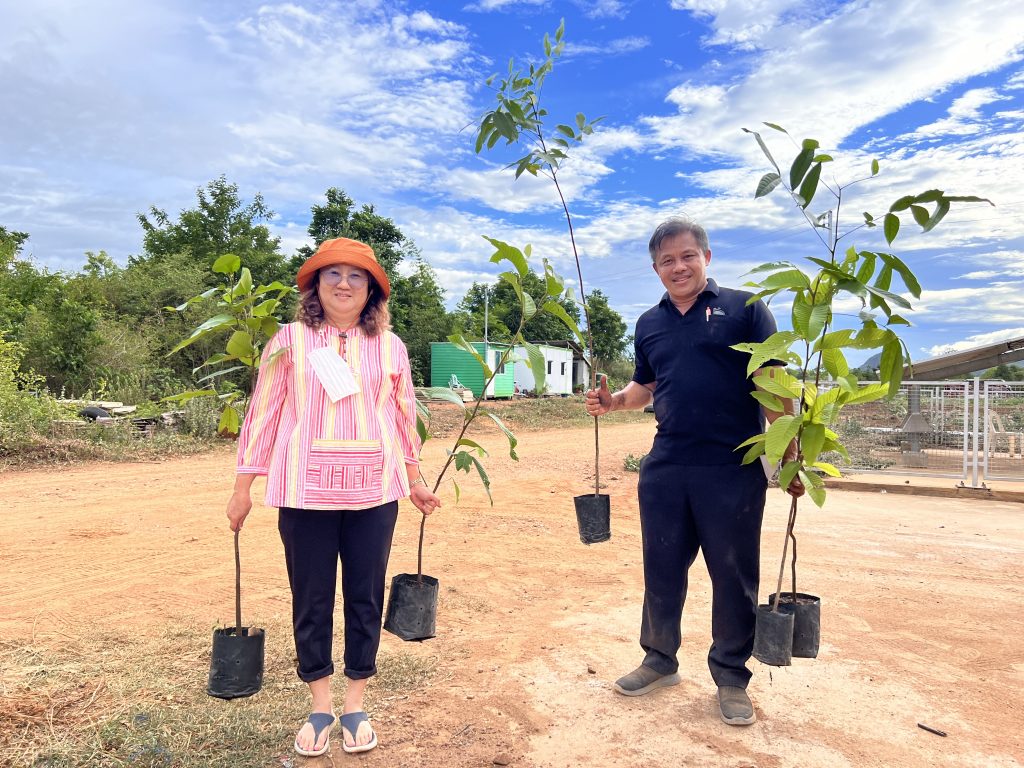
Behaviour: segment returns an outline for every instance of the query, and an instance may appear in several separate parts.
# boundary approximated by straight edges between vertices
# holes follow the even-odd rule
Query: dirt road
[[[488,464],[496,503],[491,507],[475,479],[460,477],[462,501],[445,492],[445,508],[428,522],[425,571],[442,581],[437,639],[408,645],[385,633],[383,648],[437,658],[440,673],[377,721],[382,747],[361,759],[368,766],[488,766],[501,753],[515,766],[760,766],[1018,766],[1024,764],[1024,504],[834,491],[824,512],[805,504],[800,518],[800,588],[823,596],[821,656],[776,670],[752,661],[756,725],[731,728],[719,720],[705,658],[709,641],[709,583],[702,562],[694,564],[680,656],[683,685],[634,700],[614,695],[609,684],[642,658],[636,639],[643,593],[635,474],[622,471],[622,457],[647,451],[653,429],[648,423],[604,428],[602,476],[613,499],[613,539],[587,548],[578,541],[571,497],[587,490],[591,433],[584,429],[523,434],[518,465],[494,450]],[[226,449],[206,456],[148,464],[90,465],[60,470],[9,472],[0,477],[0,637],[11,640],[50,630],[73,634],[95,624],[127,630],[191,623],[206,627],[231,618],[233,592],[230,536],[222,511],[233,476],[233,456]],[[287,619],[290,607],[274,511],[257,506],[242,533],[246,611],[260,620]],[[788,504],[784,494],[771,490],[763,538],[762,599],[773,590]],[[419,515],[404,502],[389,572],[414,572]],[[425,464],[439,466],[442,446],[431,442]],[[947,732],[945,739],[917,728],[919,721]],[[270,637],[287,653],[290,637]],[[337,764],[356,764],[338,750]]]

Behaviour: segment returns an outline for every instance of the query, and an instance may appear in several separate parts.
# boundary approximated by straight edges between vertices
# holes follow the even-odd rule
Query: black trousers
[[[385,577],[398,511],[397,501],[369,509],[329,511],[280,508],[279,529],[285,552],[287,571],[292,594],[294,639],[298,661],[297,676],[307,683],[334,674],[332,646],[338,558],[341,562],[344,621],[344,675],[351,679],[364,679],[376,674],[376,656],[380,640]]]
[[[681,619],[688,586],[688,570],[701,549],[712,581],[712,643],[707,661],[715,684],[746,687],[751,675],[745,665],[752,652],[759,582],[759,545],[767,482],[760,461],[746,466],[681,466],[647,457],[642,464],[638,490],[643,542],[645,590],[640,642],[646,654],[643,664],[663,674],[674,673],[679,666],[676,655],[681,643]]]

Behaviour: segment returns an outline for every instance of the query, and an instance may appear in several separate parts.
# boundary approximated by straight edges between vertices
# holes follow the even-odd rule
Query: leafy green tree
[[[396,268],[403,259],[410,244],[405,236],[392,220],[377,213],[373,205],[365,204],[358,210],[354,210],[354,201],[341,189],[332,186],[325,192],[326,204],[312,206],[312,218],[307,231],[317,247],[325,240],[337,237],[346,237],[360,241],[371,246],[390,280],[395,281],[399,276]],[[315,252],[315,247],[302,246],[290,263],[293,275],[305,260]]]
[[[144,231],[143,244],[147,257],[162,259],[174,254],[189,254],[207,271],[217,259],[228,253],[234,253],[248,265],[255,281],[267,283],[290,279],[289,267],[279,252],[279,238],[273,236],[263,222],[271,220],[274,215],[258,192],[249,204],[244,204],[239,194],[238,184],[229,183],[223,175],[196,190],[197,204],[195,208],[182,211],[176,222],[163,210],[151,205],[149,215],[138,213],[138,219]],[[211,274],[209,286],[217,283]]]
[[[17,257],[29,235],[26,233],[15,231],[10,231],[0,225],[0,269],[4,269]]]
[[[458,306],[459,313],[457,322],[465,332],[482,339],[484,333],[485,309],[486,313],[488,340],[509,341],[515,329],[519,327],[522,314],[522,303],[512,283],[500,279],[495,287],[474,283]],[[539,313],[527,319],[523,327],[523,335],[533,342],[572,340],[576,338],[573,332],[559,317],[549,313]],[[544,296],[546,292],[546,281],[529,269],[520,280],[521,289],[531,296]],[[575,301],[562,295],[556,301],[573,321],[578,324],[580,316],[579,308]]]
[[[602,367],[607,367],[610,363],[621,360],[629,342],[625,334],[627,326],[618,313],[610,307],[607,298],[600,289],[594,289],[588,298],[590,325],[588,329],[593,340],[595,361]]]
[[[1003,363],[985,371],[980,377],[984,379],[990,379],[1006,381],[1024,381],[1024,368],[1013,365]]]
[[[100,339],[96,330],[102,314],[89,299],[79,294],[74,285],[62,281],[51,288],[43,299],[28,307],[19,339],[25,349],[24,365],[45,375],[48,386],[54,391],[64,390],[67,394],[81,394],[90,388],[89,371],[95,362]]]

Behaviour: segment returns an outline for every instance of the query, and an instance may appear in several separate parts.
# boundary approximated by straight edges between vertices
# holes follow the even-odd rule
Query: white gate
[[[891,399],[850,406],[844,409],[840,423],[833,425],[850,454],[850,462],[834,455],[829,457],[846,469],[907,474],[922,474],[958,478],[964,487],[984,488],[986,479],[1024,480],[1024,382],[982,381],[976,378],[972,380],[910,381],[903,383],[897,396]]]

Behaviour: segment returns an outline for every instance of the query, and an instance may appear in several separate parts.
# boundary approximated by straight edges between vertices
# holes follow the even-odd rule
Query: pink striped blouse
[[[415,399],[407,351],[402,341],[389,331],[370,337],[357,327],[347,331],[343,346],[338,330],[325,325],[316,330],[296,321],[283,327],[266,345],[253,397],[238,440],[237,472],[267,475],[266,505],[310,509],[366,509],[410,495],[406,464],[419,464],[420,441],[416,429]],[[332,403],[312,368],[307,356],[320,347],[331,347],[345,358],[361,391]]]

